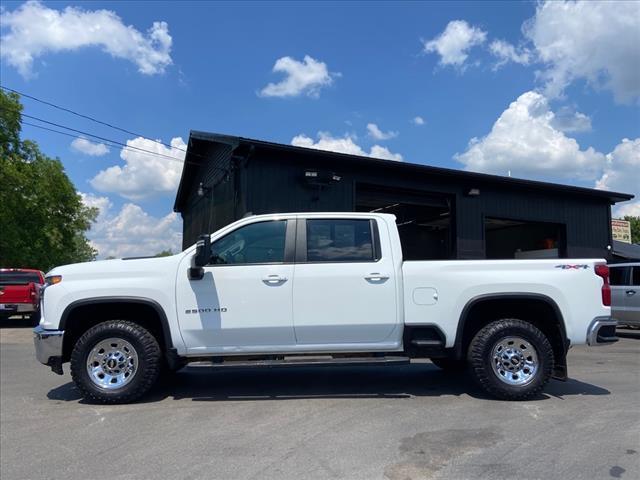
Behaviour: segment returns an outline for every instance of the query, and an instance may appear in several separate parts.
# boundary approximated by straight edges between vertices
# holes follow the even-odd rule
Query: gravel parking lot
[[[0,434],[0,478],[5,479],[253,479],[437,479],[531,479],[640,478],[640,331],[620,331],[624,338],[613,346],[598,348],[576,347],[569,353],[570,382],[552,381],[544,395],[532,401],[512,403],[488,399],[465,378],[450,377],[428,362],[408,366],[229,370],[217,372],[207,368],[187,368],[157,388],[139,404],[118,406],[102,406],[83,403],[67,372],[61,377],[51,373],[34,359],[30,328],[6,328],[0,329]]]

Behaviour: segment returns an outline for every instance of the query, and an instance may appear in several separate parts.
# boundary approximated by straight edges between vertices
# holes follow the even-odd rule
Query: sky
[[[86,204],[99,208],[100,214],[88,235],[101,257],[154,254],[166,249],[180,250],[182,219],[172,210],[190,130],[201,130],[395,160],[577,185],[640,195],[640,2],[322,2],[257,2],[253,3],[173,2],[3,2],[0,12],[0,83],[6,87],[89,116],[132,133],[113,129],[24,97],[23,137],[37,141],[47,155],[59,157]],[[640,215],[640,199],[615,206],[613,216]],[[62,131],[77,137],[62,135],[26,123]],[[78,133],[41,120],[84,132]]]

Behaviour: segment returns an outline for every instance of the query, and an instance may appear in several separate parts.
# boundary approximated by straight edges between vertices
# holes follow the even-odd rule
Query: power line
[[[121,147],[124,149],[132,151],[139,151],[143,153],[148,155],[159,156],[165,157],[171,160],[178,162],[183,163],[181,160],[154,152],[136,147],[134,147],[117,142],[108,140],[105,140],[109,146],[114,147]],[[82,139],[86,139],[86,137],[61,131],[32,123],[24,121],[21,121],[22,124],[37,128],[62,135],[73,138]],[[184,161],[184,163],[190,163],[196,165],[198,165],[193,162]]]
[[[29,98],[44,104],[109,127],[141,138],[182,152],[187,153],[185,149],[168,144],[158,140],[152,139],[131,131],[74,111],[32,96],[11,88],[0,85],[0,89],[12,92],[24,97]],[[148,154],[166,158],[171,160],[200,166],[197,162],[191,162],[186,160],[186,155],[184,160],[180,160],[174,157],[128,145],[118,141],[79,130],[63,125],[23,113],[19,110],[14,110],[19,115],[74,132],[106,142],[131,150],[137,150]],[[37,125],[20,121],[24,124],[36,127],[56,133],[62,134],[76,138],[83,138],[83,137],[69,134]],[[228,173],[228,169],[215,166],[211,166],[212,170],[217,170]],[[194,152],[190,152],[191,155],[199,157],[208,160],[207,156]],[[5,107],[4,107],[5,110],[11,110]]]
[[[103,141],[112,143],[121,146],[166,158],[171,160],[178,161],[182,162],[182,160],[176,158],[168,155],[148,150],[138,147],[133,146],[114,140],[96,135],[80,130],[75,129],[64,125],[53,122],[37,117],[29,115],[23,113],[22,116],[28,118],[50,125],[67,130],[83,135],[87,136]]]
[[[161,141],[152,139],[145,136],[98,119],[55,104],[38,98],[11,88],[0,85],[1,89],[15,93],[21,96],[60,110],[97,123],[125,133],[150,140],[172,149],[176,149],[186,153],[185,149],[161,142]]]

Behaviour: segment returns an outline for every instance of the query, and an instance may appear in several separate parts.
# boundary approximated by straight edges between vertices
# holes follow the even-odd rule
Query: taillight
[[[603,280],[603,285],[601,289],[602,298],[602,302],[604,306],[611,306],[611,291],[609,281],[609,266],[602,264],[597,264],[594,268],[596,275],[600,276]]]

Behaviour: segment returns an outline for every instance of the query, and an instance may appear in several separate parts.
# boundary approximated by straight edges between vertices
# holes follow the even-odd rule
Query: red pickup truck
[[[28,316],[31,320],[36,320],[39,315],[40,292],[44,283],[44,275],[41,271],[29,269],[12,269],[2,268],[0,271],[0,320],[16,315]]]

